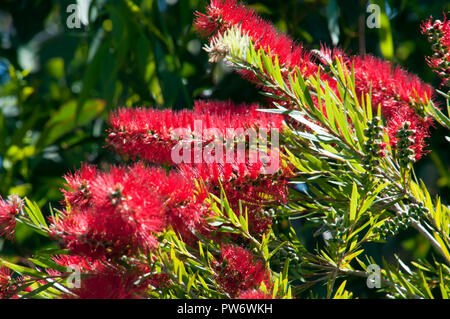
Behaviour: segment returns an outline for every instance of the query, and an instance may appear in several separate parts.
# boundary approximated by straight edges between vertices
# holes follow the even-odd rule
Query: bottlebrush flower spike
[[[425,138],[429,136],[429,131],[432,124],[432,119],[423,115],[423,105],[428,104],[427,100],[431,98],[433,94],[432,88],[428,85],[423,83],[417,76],[408,73],[404,70],[398,67],[393,67],[390,63],[369,55],[362,57],[357,56],[349,59],[348,64],[354,66],[355,82],[355,89],[356,93],[359,97],[370,92],[372,93],[372,104],[375,110],[381,105],[381,112],[386,124],[392,145],[396,144],[395,135],[402,124],[407,121],[411,122],[415,133],[413,137],[415,141],[414,146],[416,160],[420,159],[424,152],[425,145]]]
[[[147,168],[142,163],[131,166],[127,169],[120,167],[112,167],[109,172],[102,172],[85,165],[77,173],[66,175],[67,187],[64,191],[64,195],[67,202],[72,203],[63,218],[55,219],[52,232],[57,238],[61,239],[63,246],[80,255],[94,257],[100,257],[106,255],[112,257],[131,254],[139,249],[156,247],[156,240],[154,234],[163,230],[168,224],[186,240],[194,240],[193,231],[206,232],[206,223],[204,217],[210,213],[203,204],[206,194],[196,192],[194,181],[186,178],[176,171],[167,172],[160,168]]]
[[[64,176],[66,183],[67,189],[63,189],[61,190],[64,196],[66,203],[71,206],[74,207],[84,208],[88,206],[92,198],[90,190],[91,186],[90,185],[92,181],[96,178],[97,174],[97,170],[96,166],[83,164],[80,170],[73,174],[68,174]]]
[[[4,236],[7,238],[12,239],[14,234],[16,223],[16,217],[22,209],[23,205],[23,200],[16,195],[10,195],[5,202],[0,196],[0,236]]]
[[[427,58],[427,63],[439,76],[443,80],[442,85],[450,86],[450,21],[448,21],[445,13],[443,21],[430,19],[424,21],[421,27],[423,34],[427,35],[429,42],[432,43],[432,49],[434,52],[433,56]]]
[[[204,37],[208,37],[213,38],[219,34],[223,34],[227,30],[234,26],[239,26],[242,32],[246,34],[251,38],[256,50],[263,48],[266,52],[270,49],[271,53],[278,56],[280,64],[288,69],[292,70],[298,66],[303,74],[308,75],[314,74],[317,70],[317,66],[311,61],[309,53],[303,49],[301,45],[296,43],[287,35],[277,30],[275,26],[259,17],[254,11],[239,3],[235,0],[212,0],[206,10],[206,14],[196,12],[197,17],[194,23],[194,27],[198,33]]]
[[[269,288],[269,274],[264,267],[263,263],[255,259],[250,251],[240,247],[229,245],[222,246],[221,257],[213,266],[216,272],[216,282],[221,286],[223,290],[229,294],[231,298],[235,298],[241,294],[241,293],[250,289],[258,289],[262,282]]]
[[[209,53],[209,62],[217,62],[225,58],[230,51],[245,60],[250,43],[257,50],[262,50],[271,56],[273,60],[277,59],[282,76],[287,79],[297,68],[306,77],[317,73],[318,67],[311,59],[311,54],[302,48],[302,46],[296,43],[287,35],[277,30],[274,25],[262,19],[252,10],[234,0],[212,0],[205,14],[197,12],[197,17],[193,27],[202,35],[209,38],[209,44],[203,48]],[[263,90],[275,96],[283,96],[282,92],[261,82],[259,78],[251,71],[237,68],[237,72],[244,78],[254,83]],[[289,101],[278,101],[282,106],[289,107]]]
[[[97,172],[95,176],[90,176],[89,187],[89,202],[80,207],[76,206],[69,208],[62,217],[53,219],[51,234],[62,241],[63,246],[78,254],[88,256],[93,258],[105,255],[113,257],[130,254],[142,248],[150,248],[155,247],[157,242],[154,235],[163,229],[164,225],[163,205],[159,196],[151,188],[144,186],[152,172],[148,169],[144,169],[140,164],[128,169],[113,166],[109,172]],[[80,173],[76,174],[74,179],[78,180],[83,173],[83,168]],[[80,191],[75,188],[74,193]]]
[[[234,162],[226,159],[220,162],[203,163],[184,165],[180,165],[181,172],[190,179],[204,181],[208,192],[220,196],[222,186],[231,207],[238,214],[240,213],[239,206],[239,202],[242,201],[248,209],[249,231],[256,236],[260,236],[268,231],[271,224],[271,218],[265,213],[264,206],[272,205],[275,203],[285,202],[287,198],[287,183],[291,173],[289,167],[281,165],[270,174],[266,174],[267,163],[263,163],[257,155],[251,160],[252,155],[247,154],[242,162],[237,153]],[[276,157],[280,155],[274,150],[272,156]]]
[[[122,109],[111,115],[108,143],[120,153],[125,154],[133,158],[141,158],[151,163],[160,164],[164,163],[173,164],[172,151],[174,147],[182,145],[178,151],[178,156],[184,160],[194,162],[194,148],[202,148],[209,143],[216,141],[221,142],[232,129],[240,129],[244,130],[256,126],[260,128],[282,128],[282,116],[269,115],[255,110],[260,106],[256,104],[248,105],[243,104],[237,105],[231,102],[205,101],[200,101],[195,103],[194,111],[185,110],[181,111],[146,109]],[[236,130],[235,134],[239,135],[240,130]]]
[[[394,137],[402,122],[409,121],[414,123],[415,135],[414,134],[415,143],[413,146],[416,155],[416,159],[420,159],[424,152],[425,145],[425,138],[429,136],[429,131],[432,124],[432,119],[425,116],[423,110],[424,106],[433,95],[433,89],[429,85],[424,83],[416,76],[407,72],[399,67],[394,67],[391,63],[370,55],[360,56],[351,56],[338,49],[332,50],[324,46],[320,50],[321,60],[329,61],[333,61],[338,58],[345,63],[349,69],[353,67],[355,78],[355,90],[359,99],[367,94],[371,93],[371,102],[375,112],[380,104],[381,112],[386,124],[390,136]],[[335,90],[335,80],[327,78],[325,80],[329,83],[331,88]],[[392,138],[390,143],[395,147],[395,138]]]
[[[250,289],[246,291],[245,291],[239,295],[240,296],[236,299],[273,299],[272,296],[272,295],[266,293],[260,290],[254,289]]]
[[[427,99],[431,98],[433,91],[429,85],[425,84],[416,76],[408,73],[404,70],[398,67],[393,67],[391,63],[369,55],[364,56],[356,56],[347,61],[350,66],[352,62],[354,66],[357,94],[369,93],[372,88],[372,105],[377,106],[380,102],[383,110],[388,119],[398,107],[398,103],[404,103],[409,104],[412,109],[415,104],[422,104],[427,103]]]
[[[211,229],[208,227],[205,219],[211,212],[204,203],[207,193],[195,189],[195,185],[193,180],[187,178],[177,171],[171,171],[167,174],[165,170],[159,169],[153,169],[146,182],[148,187],[152,189],[162,200],[164,212],[165,224],[171,226],[175,232],[179,233],[186,243],[192,245],[196,245],[198,240],[194,233],[199,233],[207,236]]]
[[[14,288],[11,284],[11,277],[12,273],[10,269],[3,266],[0,266],[0,299],[4,299],[8,297],[10,297],[10,295],[14,289]]]
[[[71,294],[67,294],[61,297],[67,299],[72,299],[76,298],[81,299],[139,299],[144,297],[149,284],[148,280],[140,280],[142,274],[134,270],[123,269],[123,267],[115,266],[109,266],[85,276],[84,275],[80,283],[81,287],[70,290],[76,297]]]
[[[56,255],[51,258],[55,262],[59,265],[66,267],[73,267],[78,269],[82,272],[86,272],[99,271],[105,268],[105,265],[107,265],[107,259],[103,258],[96,259],[82,256],[72,255]]]

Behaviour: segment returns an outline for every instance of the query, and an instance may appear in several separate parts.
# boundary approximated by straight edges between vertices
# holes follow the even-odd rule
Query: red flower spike
[[[277,30],[275,26],[259,17],[253,10],[240,3],[235,0],[212,0],[206,10],[206,14],[196,12],[197,19],[194,22],[194,27],[197,32],[204,37],[209,37],[210,40],[234,26],[239,26],[242,32],[248,35],[252,42],[256,50],[263,49],[266,53],[270,52],[273,58],[278,57],[278,61],[280,65],[282,74],[286,77],[297,68],[307,77],[316,73],[318,69],[317,65],[313,63],[309,52],[303,49],[302,45],[295,42],[287,35]],[[241,76],[259,85],[261,84],[251,71],[239,70]],[[267,87],[261,86],[263,90],[280,96],[280,92]]]
[[[202,148],[214,141],[222,142],[224,139],[242,135],[246,129],[256,126],[261,129],[276,128],[281,128],[283,117],[270,115],[256,110],[259,106],[257,104],[247,105],[243,104],[237,105],[231,102],[205,101],[200,101],[196,103],[193,111],[180,111],[148,109],[121,109],[111,115],[108,143],[120,153],[125,154],[133,158],[140,158],[154,164],[175,164],[172,155],[172,151],[177,145],[180,158],[185,161],[195,162],[195,149]]]
[[[141,274],[135,271],[125,270],[121,268],[110,266],[91,274],[87,275],[81,279],[81,286],[71,290],[77,296],[75,297],[71,294],[64,295],[63,298],[70,299],[76,298],[79,299],[139,299],[145,297],[145,292],[148,288],[148,281],[139,281]]]
[[[188,179],[176,172],[167,173],[164,169],[147,168],[141,163],[128,168],[118,167],[111,167],[110,172],[98,172],[89,175],[89,179],[83,179],[86,171],[92,172],[86,165],[78,172],[72,175],[69,184],[77,186],[80,180],[88,182],[81,185],[89,185],[89,194],[81,201],[75,201],[82,206],[74,206],[61,218],[54,220],[51,229],[52,235],[61,240],[63,246],[76,254],[93,258],[110,257],[119,257],[123,255],[130,255],[142,249],[151,249],[157,245],[155,234],[161,231],[170,224],[174,230],[186,238],[190,237],[195,242],[192,233],[196,231],[203,231],[206,224],[204,218],[208,212],[203,205],[206,194],[196,193],[193,181]],[[64,192],[66,199],[80,198],[78,186]]]
[[[89,183],[89,200],[80,207],[72,207],[64,216],[53,221],[51,232],[53,236],[62,240],[64,246],[75,253],[95,258],[105,255],[112,256],[118,256],[130,254],[142,248],[150,248],[155,247],[157,243],[154,235],[162,230],[165,224],[162,201],[153,189],[145,186],[148,179],[152,173],[151,169],[146,169],[141,165],[136,165],[128,169],[117,167],[112,167],[109,173],[98,172],[95,176],[91,176]],[[66,197],[77,197],[67,191]],[[81,176],[84,169],[74,175]],[[78,190],[73,191],[77,194]]]
[[[241,201],[248,210],[249,231],[256,236],[261,236],[269,230],[271,225],[271,218],[264,211],[263,206],[274,203],[285,202],[287,198],[287,181],[289,180],[291,172],[288,167],[279,166],[279,169],[271,174],[265,174],[264,169],[268,166],[259,160],[253,163],[249,159],[248,153],[244,162],[228,162],[228,158],[220,163],[215,162],[186,165],[181,165],[180,170],[186,177],[192,180],[201,180],[205,182],[208,191],[220,197],[220,186],[221,184],[232,209],[234,210],[236,214],[240,214],[240,207],[239,202]]]
[[[255,46],[255,49],[263,48],[266,52],[270,49],[271,53],[278,56],[280,64],[285,66],[290,69],[297,67],[305,74],[312,74],[316,72],[317,66],[312,63],[310,58],[310,54],[302,48],[302,46],[296,43],[287,35],[277,30],[275,26],[259,17],[254,11],[239,3],[235,0],[212,0],[206,10],[206,14],[196,12],[197,17],[194,23],[194,27],[197,32],[204,37],[213,37],[220,33],[222,33],[233,26],[238,25],[244,33],[248,34]]]
[[[273,299],[271,295],[263,292],[263,291],[255,289],[249,289],[240,294],[238,298],[236,299]]]
[[[381,104],[383,116],[388,123],[398,113],[406,113],[402,109],[407,106],[416,113],[421,114],[418,110],[433,94],[431,87],[423,83],[416,77],[399,68],[393,68],[390,63],[370,56],[349,56],[339,49],[331,50],[323,46],[321,50],[309,53],[304,50],[287,36],[279,31],[271,24],[263,20],[252,10],[234,0],[212,0],[206,10],[206,14],[198,13],[194,26],[201,35],[212,38],[234,26],[239,26],[244,33],[248,34],[257,49],[262,48],[266,53],[270,51],[273,56],[277,56],[283,73],[286,75],[297,66],[305,79],[316,73],[318,68],[318,64],[328,64],[333,62],[336,57],[340,58],[350,67],[354,64],[355,70],[356,92],[359,97],[364,94],[372,92],[372,103],[375,109]],[[422,156],[425,143],[421,138],[427,136],[432,120],[423,117],[420,124],[417,120],[416,151],[417,160]],[[432,25],[443,30],[442,43],[449,43],[448,21]],[[321,79],[327,81],[331,89],[336,90],[336,81],[324,72]],[[434,67],[443,60],[449,61],[450,56],[448,52],[438,61],[431,61]],[[249,72],[239,72],[249,80],[258,82],[256,78]],[[450,74],[448,68],[440,74]],[[267,91],[278,94],[271,89],[262,87]],[[427,22],[427,30],[432,22]],[[412,112],[406,112],[411,116]]]
[[[12,272],[10,269],[3,266],[0,266],[0,299],[3,299],[9,297],[14,289],[14,288],[11,284]]]
[[[256,261],[250,251],[240,247],[230,245],[222,246],[221,259],[215,262],[214,266],[216,273],[216,281],[222,288],[226,292],[233,298],[237,297],[243,292],[248,290],[258,288],[263,281],[268,288],[269,286],[269,275],[262,262]]]
[[[429,40],[432,44],[432,48],[434,52],[432,56],[428,57],[426,60],[428,64],[439,76],[442,80],[442,86],[450,86],[450,22],[444,13],[444,17],[443,21],[430,19],[424,21],[421,27],[422,33],[427,36]]]
[[[402,69],[397,67],[393,69],[391,64],[380,59],[370,56],[352,58],[350,63],[354,64],[356,88],[356,93],[359,97],[368,92],[372,91],[372,104],[375,110],[380,106],[382,115],[385,120],[391,140],[391,144],[395,146],[395,135],[402,123],[408,121],[412,123],[415,131],[414,137],[415,142],[414,147],[417,161],[425,153],[424,148],[426,147],[425,138],[429,136],[429,131],[432,124],[431,118],[422,118],[419,114],[414,105],[423,105],[433,94],[432,88],[428,85],[421,82],[418,77],[407,73]]]
[[[9,239],[13,239],[16,223],[16,217],[22,208],[24,202],[16,195],[10,195],[5,202],[0,196],[0,236],[4,236]]]

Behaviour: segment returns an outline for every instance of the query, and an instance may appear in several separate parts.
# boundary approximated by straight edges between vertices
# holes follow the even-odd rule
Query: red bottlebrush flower
[[[64,216],[54,219],[51,231],[52,235],[62,240],[63,245],[77,254],[95,257],[106,255],[111,256],[118,256],[131,253],[142,248],[151,248],[156,246],[157,242],[154,235],[162,230],[164,226],[164,219],[162,201],[154,190],[146,186],[149,177],[152,173],[150,169],[146,169],[141,165],[136,165],[128,169],[117,167],[112,167],[109,173],[98,172],[95,178],[91,176],[90,187],[90,202],[80,207],[74,207],[65,212]]]
[[[275,26],[259,17],[253,10],[240,3],[235,0],[212,0],[206,10],[206,14],[196,12],[197,18],[194,23],[194,27],[201,36],[208,37],[211,42],[216,38],[218,34],[222,34],[227,30],[234,26],[238,26],[242,32],[249,36],[256,50],[263,49],[266,53],[270,52],[274,60],[276,55],[277,56],[281,71],[286,78],[297,68],[307,77],[316,73],[318,69],[317,65],[313,63],[310,53],[303,49],[302,45],[295,42],[287,35],[277,30]],[[269,87],[264,86],[252,72],[244,70],[239,70],[238,73],[243,77],[257,84],[264,90],[272,94],[282,96],[282,93]],[[284,100],[281,104],[289,103]]]
[[[110,257],[118,257],[131,254],[137,250],[151,248],[156,246],[155,234],[163,230],[166,225],[171,225],[174,230],[179,233],[189,242],[195,243],[194,231],[205,232],[206,223],[204,218],[209,212],[203,205],[206,194],[196,191],[194,181],[175,171],[168,173],[164,169],[154,168],[147,168],[141,164],[137,164],[127,169],[113,166],[108,173],[93,170],[89,167],[85,166],[78,172],[70,176],[69,183],[71,189],[65,191],[65,196],[68,201],[81,206],[72,206],[67,210],[65,215],[53,221],[52,234],[57,238],[61,239],[63,246],[80,255],[91,257],[100,257],[106,255]],[[79,185],[83,185],[83,190],[88,190],[88,193],[80,193]]]
[[[107,263],[107,260],[103,258],[97,259],[82,256],[72,255],[56,255],[51,259],[59,265],[66,267],[74,267],[78,268],[81,272],[98,271],[104,268]]]
[[[376,108],[380,102],[384,113],[388,118],[398,107],[398,103],[404,102],[412,106],[414,104],[426,103],[426,98],[431,98],[433,92],[430,86],[421,82],[417,76],[408,73],[404,70],[398,67],[393,67],[391,63],[369,55],[361,57],[357,56],[348,61],[354,64],[355,72],[356,92],[359,96],[363,93],[369,93],[372,88],[372,103]]]
[[[426,104],[433,93],[431,87],[423,83],[415,76],[410,74],[399,68],[393,68],[391,64],[371,56],[357,57],[348,56],[339,49],[331,50],[325,47],[318,51],[307,53],[287,36],[277,31],[274,26],[258,17],[255,12],[234,0],[212,0],[207,9],[206,14],[198,13],[195,23],[195,27],[201,35],[214,38],[218,33],[222,33],[233,26],[239,26],[244,33],[248,34],[256,48],[260,48],[278,57],[283,74],[287,75],[297,66],[302,74],[306,78],[316,73],[318,68],[318,64],[329,64],[333,62],[334,58],[339,57],[350,66],[354,65],[355,69],[356,92],[359,98],[362,94],[372,92],[372,96],[374,108],[381,104],[383,116],[388,123],[395,114],[404,112],[399,109],[407,105],[422,117],[421,105]],[[424,118],[421,123],[417,125],[417,158],[421,157],[425,144],[423,140],[419,140],[418,136],[427,136],[431,120]],[[331,89],[335,89],[337,83],[329,74],[323,73],[322,80],[327,81]],[[257,80],[248,72],[240,72],[251,80]],[[262,88],[277,95],[278,93],[269,88]]]
[[[399,68],[392,68],[391,64],[380,59],[370,56],[356,57],[351,60],[354,66],[356,87],[356,94],[360,96],[372,91],[372,104],[375,110],[380,104],[382,116],[385,120],[391,140],[391,144],[395,145],[395,135],[402,123],[408,121],[413,123],[412,127],[415,131],[414,138],[415,142],[413,147],[415,151],[415,156],[418,161],[424,153],[425,143],[425,139],[429,134],[429,130],[432,123],[432,119],[420,116],[420,105],[427,103],[427,99],[431,98],[433,92],[430,86],[422,82],[416,77]]]
[[[170,278],[168,274],[155,274],[151,276],[150,275],[148,282],[150,285],[156,289],[163,289],[167,288],[170,284]]]
[[[433,55],[427,58],[427,63],[439,76],[442,80],[442,85],[450,86],[450,21],[448,21],[446,16],[444,13],[444,21],[437,20],[433,21],[431,18],[423,22],[421,27],[422,33],[426,35],[432,44]]]
[[[177,142],[171,135],[174,128],[181,127],[190,127],[192,120],[191,113],[184,111],[176,113],[169,110],[162,111],[153,109],[121,109],[111,115],[109,123],[111,127],[107,141],[112,146],[120,153],[136,158],[144,159],[152,163],[171,163],[171,149]]]
[[[145,297],[145,292],[148,287],[148,282],[145,280],[140,281],[141,273],[131,270],[126,270],[119,267],[110,266],[96,272],[86,275],[81,278],[80,287],[70,290],[75,296],[67,294],[62,297],[64,298],[71,299],[75,298],[82,299],[139,299]]]
[[[317,71],[317,66],[311,62],[309,53],[302,48],[302,46],[294,42],[290,37],[283,33],[278,31],[275,26],[259,17],[254,11],[239,3],[235,0],[212,0],[206,10],[206,14],[196,12],[197,17],[194,23],[194,27],[201,36],[206,37],[213,37],[220,33],[222,33],[233,26],[240,26],[241,30],[249,36],[254,44],[256,49],[262,48],[266,51],[270,48],[271,53],[278,56],[280,64],[290,69],[297,67],[305,74],[312,74]]]
[[[148,177],[147,182],[147,186],[155,191],[162,200],[164,209],[165,224],[171,226],[175,232],[179,233],[188,244],[197,244],[197,239],[194,235],[195,232],[199,232],[205,235],[209,232],[204,218],[211,213],[203,203],[207,195],[205,192],[196,192],[194,181],[185,177],[177,171],[172,171],[166,174],[166,171],[154,169]]]
[[[23,206],[23,200],[16,195],[10,195],[5,202],[0,196],[0,236],[4,236],[7,238],[12,239],[14,234],[16,223],[15,217],[19,213]]]
[[[241,247],[227,245],[222,247],[221,258],[213,265],[216,272],[216,281],[224,291],[234,298],[238,296],[243,292],[248,290],[258,288],[263,281],[267,287],[269,284],[269,274],[265,269],[263,263],[255,260],[251,252]]]
[[[236,105],[230,102],[207,101],[209,102],[197,102],[193,111],[186,110],[177,112],[169,110],[141,109],[122,109],[111,115],[110,120],[111,128],[109,132],[108,143],[120,153],[129,155],[133,158],[141,158],[151,163],[162,164],[160,163],[177,164],[181,161],[188,162],[201,161],[195,150],[200,150],[199,154],[202,155],[203,148],[208,145],[213,145],[217,142],[223,144],[224,138],[234,138],[244,134],[246,129],[256,127],[264,129],[282,127],[282,116],[275,116],[256,111],[259,105]]]
[[[240,296],[236,299],[273,299],[272,296],[272,295],[266,293],[260,290],[254,289],[250,289],[246,291],[245,291],[239,295]]]
[[[224,158],[223,162],[202,163],[190,165],[182,165],[180,168],[184,175],[191,179],[203,180],[209,192],[214,194],[220,197],[220,185],[221,185],[233,210],[239,215],[239,201],[242,201],[244,205],[248,209],[249,229],[251,233],[259,236],[267,232],[271,224],[271,218],[264,211],[263,206],[275,203],[284,202],[287,197],[287,182],[290,176],[290,171],[288,167],[281,166],[276,168],[271,174],[266,174],[267,165],[263,163],[260,159],[255,157],[255,162],[251,162],[249,156],[244,157],[242,162],[237,160],[239,155],[234,158],[234,162]]]
[[[425,143],[425,138],[428,137],[430,126],[432,126],[432,118],[423,117],[421,109],[433,95],[433,89],[428,85],[424,83],[416,76],[407,72],[399,67],[395,67],[388,62],[370,55],[362,56],[349,56],[339,50],[331,51],[329,48],[323,47],[320,54],[324,56],[323,60],[332,61],[338,56],[349,68],[353,66],[355,77],[355,90],[359,99],[367,94],[371,93],[371,101],[375,112],[380,104],[382,115],[388,128],[388,132],[391,137],[395,135],[400,124],[406,121],[414,122],[415,134],[414,138],[415,142],[416,159],[420,159],[424,153]],[[392,139],[390,144],[395,145],[395,139]],[[330,81],[334,84],[334,79]],[[329,83],[330,79],[326,79]]]
[[[15,288],[14,287],[11,283],[12,273],[10,269],[2,266],[0,266],[0,299],[11,298],[11,294]]]
[[[84,208],[88,206],[90,199],[91,201],[90,183],[94,180],[97,175],[97,170],[95,166],[83,164],[80,170],[73,174],[68,174],[64,177],[66,181],[66,185],[68,189],[63,189],[61,190],[64,196],[66,203],[71,206],[75,207]]]

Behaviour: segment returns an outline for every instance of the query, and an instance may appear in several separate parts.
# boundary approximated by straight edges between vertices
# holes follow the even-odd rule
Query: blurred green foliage
[[[204,43],[192,28],[195,10],[204,11],[207,0],[100,0],[94,1],[58,0],[1,0],[0,5],[0,194],[4,197],[13,192],[37,201],[45,211],[49,203],[56,207],[61,199],[62,176],[85,162],[102,165],[119,161],[104,145],[107,113],[120,106],[143,106],[181,108],[190,108],[196,98],[232,99],[238,102],[264,101],[255,88],[237,75],[228,71],[222,64],[211,65],[202,47]],[[425,56],[432,54],[428,42],[420,33],[420,22],[432,15],[437,18],[450,9],[450,4],[437,0],[372,1],[381,7],[381,28],[368,28],[365,21],[372,13],[367,11],[368,0],[271,0],[252,1],[247,4],[310,49],[319,48],[321,44],[336,45],[351,53],[366,53],[384,57],[420,76],[425,81],[437,87],[440,81],[426,65]],[[448,143],[444,138],[445,131],[438,128],[432,132],[429,149],[433,151],[416,165],[417,172],[434,194],[440,194],[445,202],[449,201],[450,177]],[[0,248],[1,254],[10,254],[25,249],[33,249],[46,244],[18,228],[16,244]],[[423,256],[430,250],[415,239],[415,233],[406,233],[402,246]],[[378,251],[373,254],[383,256],[386,251]]]

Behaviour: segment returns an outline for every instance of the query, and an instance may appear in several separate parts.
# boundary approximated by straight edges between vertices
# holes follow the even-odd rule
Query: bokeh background
[[[253,86],[225,68],[223,64],[211,65],[202,49],[204,42],[194,31],[192,25],[195,10],[204,11],[208,2],[204,0],[67,0],[0,0],[0,193],[4,198],[13,193],[35,200],[47,214],[49,206],[61,207],[63,175],[80,167],[82,162],[95,164],[101,167],[122,161],[105,147],[105,132],[108,113],[118,107],[142,106],[179,109],[192,107],[194,99],[231,99],[237,102],[263,102],[263,98]],[[257,1],[247,0],[247,4],[309,49],[318,49],[321,45],[338,46],[353,54],[371,54],[385,58],[419,76],[438,89],[440,81],[426,65],[425,57],[432,53],[426,38],[420,34],[420,22],[429,17],[442,18],[442,13],[450,11],[450,4],[440,0],[398,0],[382,1],[350,0],[273,0]],[[450,186],[450,160],[449,143],[443,138],[450,133],[440,128],[435,128],[429,141],[430,153],[415,165],[417,176],[425,181],[432,194],[439,195],[448,205]],[[370,248],[376,260],[392,258],[394,247],[403,259],[422,257],[430,255],[430,247],[412,231],[406,231],[386,245]],[[28,256],[34,250],[55,245],[42,237],[34,235],[27,229],[19,226],[13,243],[0,240],[0,257]],[[366,10],[370,3],[379,5],[381,9],[381,28],[368,28],[365,20],[372,14]]]

